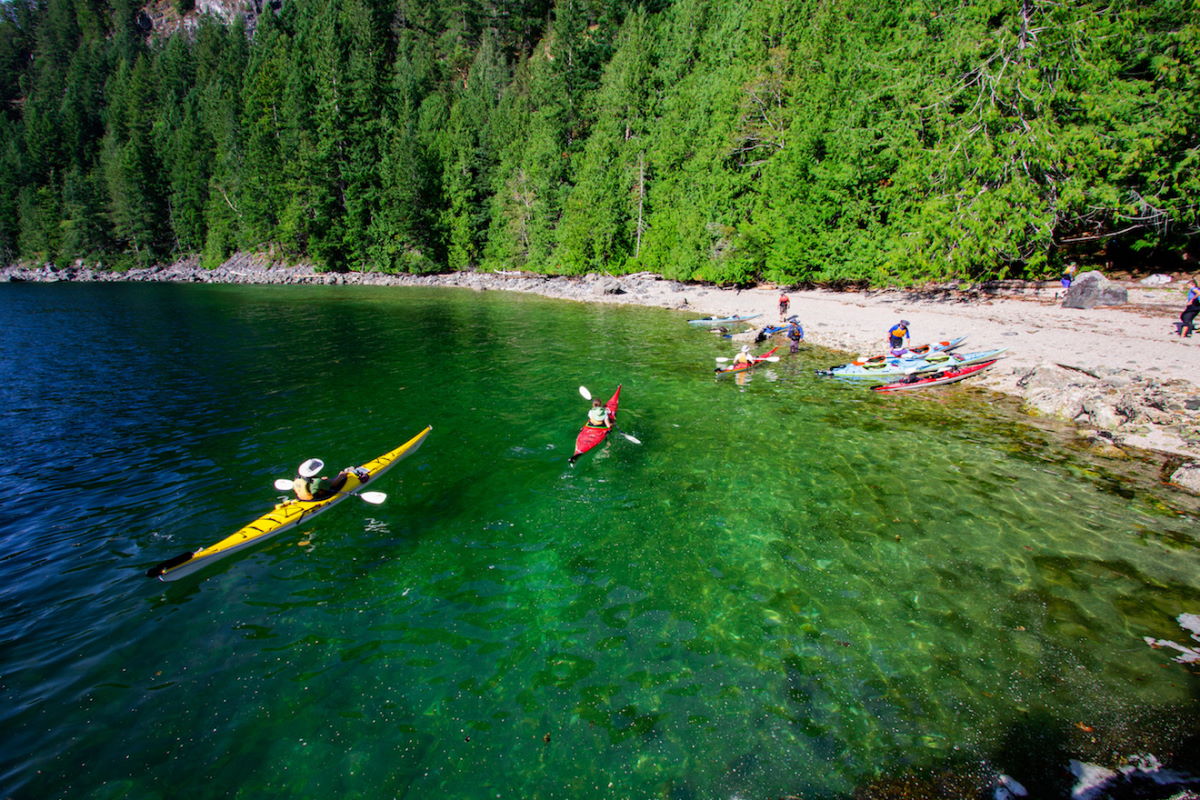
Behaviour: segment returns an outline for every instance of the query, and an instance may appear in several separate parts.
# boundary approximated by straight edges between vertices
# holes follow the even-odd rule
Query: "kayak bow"
[[[168,581],[175,580],[200,569],[226,556],[279,534],[327,510],[358,491],[363,485],[376,479],[398,462],[414,452],[420,447],[432,428],[428,425],[424,430],[402,445],[361,466],[370,474],[363,482],[353,472],[349,475],[341,491],[325,499],[312,501],[286,500],[278,504],[270,511],[219,542],[196,551],[182,554],[152,567],[146,573],[147,577]]]

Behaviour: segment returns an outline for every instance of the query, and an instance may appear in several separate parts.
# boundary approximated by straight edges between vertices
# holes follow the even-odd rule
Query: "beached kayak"
[[[965,336],[929,344],[920,345],[901,350],[897,350],[867,358],[858,359],[850,363],[856,364],[879,363],[891,358],[912,359],[925,358],[935,353],[943,352],[947,353],[961,346],[966,337]]]
[[[892,380],[916,373],[925,373],[947,368],[964,366],[998,358],[1007,348],[1000,348],[964,354],[948,353],[934,353],[923,359],[909,359],[889,358],[879,362],[859,363],[850,363],[818,371],[819,375],[856,379]]]
[[[752,314],[748,315],[736,315],[727,317],[717,318],[713,317],[689,320],[688,323],[693,325],[712,326],[726,324],[732,324],[742,322],[759,317],[762,314]]]
[[[612,429],[608,427],[597,427],[585,424],[578,435],[576,441],[574,454],[570,457],[569,462],[573,463],[583,454],[597,446],[606,438]],[[606,405],[611,420],[615,422],[621,389],[619,384],[615,391]]]
[[[784,333],[789,329],[789,323],[795,322],[798,326],[801,324],[797,315],[792,315],[783,322],[776,324],[769,324],[760,329],[756,341],[759,342],[764,341],[766,337]]]
[[[751,361],[725,367],[719,367],[715,368],[716,377],[748,371],[759,364],[770,359],[779,348],[776,347],[758,356],[753,357]]]
[[[350,473],[341,491],[326,499],[309,501],[289,500],[278,504],[270,511],[214,545],[192,552],[182,554],[159,564],[147,571],[146,576],[168,581],[183,577],[237,551],[266,540],[327,510],[370,484],[396,463],[415,452],[421,445],[431,430],[429,426],[402,445],[361,466],[369,474],[365,480],[360,480],[357,475]]]
[[[981,363],[947,369],[924,374],[915,374],[895,382],[871,387],[873,391],[881,393],[895,393],[920,389],[957,382],[988,369],[995,364],[997,360],[989,360]]]

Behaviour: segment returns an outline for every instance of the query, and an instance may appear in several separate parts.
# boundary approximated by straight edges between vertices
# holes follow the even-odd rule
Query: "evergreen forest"
[[[526,270],[552,274],[655,272],[669,278],[724,283],[912,285],[919,282],[1053,277],[1068,258],[1125,270],[1182,268],[1200,252],[1200,7],[1198,0],[313,0],[237,0],[251,12],[219,18],[187,0],[159,0],[153,10],[187,24],[168,34],[149,23],[148,8],[127,0],[0,0],[0,263],[85,264],[120,270],[196,256],[212,267],[239,251],[336,271]]]

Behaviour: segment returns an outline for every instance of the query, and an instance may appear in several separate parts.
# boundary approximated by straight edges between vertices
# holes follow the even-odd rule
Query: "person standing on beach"
[[[901,348],[904,344],[904,340],[910,339],[909,322],[906,320],[901,320],[898,324],[891,327],[888,331],[888,338],[889,348],[894,350]]]
[[[1177,326],[1180,337],[1190,337],[1195,329],[1194,319],[1200,311],[1200,288],[1195,277],[1189,281],[1185,308],[1180,317],[1180,321]]]
[[[798,352],[799,348],[799,343],[804,339],[804,332],[796,317],[793,316],[790,320],[786,333],[787,337],[790,341],[790,353],[794,354]]]
[[[786,292],[782,291],[781,292],[778,302],[779,308],[779,317],[781,321],[785,319],[790,305],[790,300]]]

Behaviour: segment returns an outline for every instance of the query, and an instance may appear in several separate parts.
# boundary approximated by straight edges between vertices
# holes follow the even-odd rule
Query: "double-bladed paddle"
[[[382,504],[387,498],[387,493],[372,491],[358,493],[350,492],[333,492],[331,496],[347,494],[358,497],[368,503],[373,504]],[[277,490],[284,491],[290,491],[293,487],[293,481],[285,479],[278,479],[274,482],[274,486]]]

